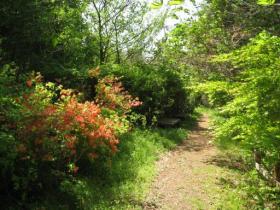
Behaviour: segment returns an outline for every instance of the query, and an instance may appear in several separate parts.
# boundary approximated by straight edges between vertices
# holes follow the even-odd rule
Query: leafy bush
[[[230,117],[217,128],[217,135],[218,139],[236,140],[241,146],[250,152],[254,149],[258,149],[265,154],[265,162],[269,168],[279,161],[280,153],[280,99],[280,76],[279,72],[280,64],[279,58],[280,52],[280,38],[263,32],[253,39],[248,45],[243,47],[228,54],[218,56],[215,60],[218,62],[231,62],[232,65],[243,70],[238,77],[233,93],[234,99],[227,104],[223,109],[223,113]]]
[[[61,187],[64,193],[65,191],[70,198],[64,200],[69,204],[69,200],[75,202],[75,207],[79,209],[141,209],[141,205],[144,201],[147,192],[156,172],[155,162],[163,152],[171,149],[182,142],[186,138],[187,130],[183,128],[176,128],[164,129],[160,128],[154,129],[137,129],[120,136],[119,152],[112,157],[111,161],[107,162],[107,170],[100,170],[100,168],[96,168],[92,171],[88,171],[89,178],[79,177],[79,181],[75,180],[63,182]]]
[[[101,75],[114,75],[119,77],[123,83],[125,88],[133,95],[138,97],[143,102],[142,106],[136,108],[135,111],[146,116],[150,123],[155,115],[155,117],[181,115],[186,115],[191,113],[194,105],[191,103],[190,96],[190,90],[188,89],[189,83],[189,78],[177,72],[162,66],[143,65],[139,66],[119,65],[102,66]]]
[[[201,99],[200,98],[202,104],[212,107],[219,107],[224,105],[232,99],[232,91],[233,85],[228,82],[224,81],[206,81],[208,82],[198,84],[193,87],[194,92],[199,95],[200,95]]]
[[[5,190],[15,192],[21,196],[21,200],[25,201],[32,192],[36,191],[41,192],[42,189],[46,189],[50,186],[58,185],[65,178],[76,174],[80,166],[84,160],[93,161],[99,161],[98,157],[109,158],[117,151],[117,146],[119,142],[118,136],[128,131],[130,125],[127,116],[132,107],[142,104],[138,100],[131,97],[123,88],[121,83],[116,79],[112,77],[106,77],[99,81],[97,89],[97,97],[96,101],[79,101],[79,95],[75,94],[73,90],[65,89],[50,82],[44,83],[40,74],[33,74],[30,78],[22,77],[27,81],[18,87],[11,83],[11,85],[20,91],[14,95],[12,91],[2,96],[1,102],[2,109],[0,117],[1,121],[1,147],[0,162],[2,170],[2,178],[7,181],[8,186],[0,185]],[[13,75],[7,76],[5,69],[1,72],[7,80],[1,80],[1,89],[5,87],[15,79]]]

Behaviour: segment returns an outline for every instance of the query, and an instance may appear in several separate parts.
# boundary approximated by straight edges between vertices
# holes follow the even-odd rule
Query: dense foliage
[[[43,1],[21,0],[0,2],[0,88],[0,161],[1,173],[0,196],[4,208],[29,209],[48,208],[51,202],[58,203],[57,195],[62,201],[58,208],[67,209],[72,208],[91,209],[103,202],[97,200],[104,194],[93,192],[90,197],[86,193],[92,182],[100,188],[107,182],[117,186],[119,181],[129,179],[124,169],[118,168],[131,162],[126,168],[131,168],[131,176],[146,162],[152,165],[151,158],[141,154],[150,154],[153,162],[161,149],[174,146],[170,136],[166,137],[157,130],[145,131],[138,131],[140,142],[137,142],[132,130],[134,125],[145,126],[156,125],[157,118],[179,114],[184,116],[192,114],[193,108],[190,102],[189,83],[187,78],[170,66],[155,64],[149,64],[145,54],[154,43],[154,38],[164,25],[164,21],[167,15],[159,13],[151,19],[147,18],[151,13],[149,5],[145,2],[120,0],[116,1],[82,0],[67,1],[49,0]],[[138,152],[140,159],[126,159]],[[186,133],[180,130],[180,142]],[[91,204],[87,197],[96,201]],[[149,133],[152,137],[146,138]],[[67,199],[69,204],[65,204]]]
[[[196,105],[201,104],[218,110],[221,117],[214,130],[216,141],[221,145],[232,142],[246,158],[255,150],[262,154],[265,166],[280,178],[280,88],[279,60],[280,52],[280,12],[277,1],[253,0],[204,0],[195,14],[189,16],[191,8],[186,8],[183,1],[164,0],[159,1],[95,0],[40,0],[7,0],[0,3],[0,176],[0,196],[4,207],[18,209],[46,209],[50,203],[61,203],[57,209],[82,209],[109,208],[112,203],[118,208],[130,208],[143,196],[141,180],[151,180],[153,172],[152,166],[159,153],[181,141],[186,133],[184,129],[155,129],[159,118],[186,118],[192,115]],[[167,20],[178,22],[170,27]],[[146,168],[152,173],[142,172]],[[133,187],[135,179],[138,183]]]
[[[69,89],[65,89],[50,82],[43,82],[40,74],[32,74],[21,87],[16,85],[10,86],[15,80],[15,75],[6,76],[6,71],[10,69],[7,67],[1,71],[1,89],[9,87],[18,89],[18,93],[14,94],[13,90],[8,90],[1,98],[1,159],[2,179],[6,180],[0,188],[10,194],[19,193],[21,199],[25,202],[30,201],[35,190],[45,189],[56,180],[58,184],[64,175],[66,177],[77,173],[84,161],[98,161],[99,156],[109,157],[117,151],[117,146],[119,142],[118,136],[128,131],[130,125],[127,116],[131,111],[132,107],[141,105],[141,102],[133,98],[125,92],[121,84],[116,78],[110,77],[106,77],[99,81],[97,85],[97,95],[95,101],[80,101],[79,96]]]
[[[220,117],[216,122],[214,132],[217,144],[225,148],[237,147],[240,154],[252,164],[254,160],[253,151],[262,158],[261,162],[269,172],[269,176],[279,181],[279,162],[280,158],[279,129],[279,97],[279,31],[279,9],[278,4],[273,5],[275,1],[255,1],[244,1],[236,0],[232,1],[215,0],[203,2],[200,10],[193,19],[177,25],[163,44],[163,56],[171,62],[181,66],[189,73],[192,86],[192,95],[203,105],[213,108],[218,109]],[[277,192],[270,192],[271,205],[263,200],[261,189],[247,194],[255,194],[261,201],[250,209],[260,208],[277,209],[278,202],[273,198],[280,198]],[[242,186],[243,190],[253,190]],[[260,5],[270,5],[265,7]]]
[[[218,56],[215,60],[221,62],[230,62],[236,68],[242,69],[242,73],[238,74],[238,79],[232,92],[233,99],[223,107],[223,113],[229,118],[218,130],[218,138],[225,138],[239,141],[245,147],[250,150],[257,149],[266,154],[265,157],[270,167],[274,165],[279,161],[280,156],[280,145],[279,136],[280,132],[279,109],[280,103],[279,99],[280,95],[279,89],[280,75],[279,70],[280,38],[276,36],[272,36],[266,33],[261,33],[247,45],[228,54]]]
[[[172,117],[182,115],[180,116],[185,116],[193,111],[194,105],[188,88],[190,85],[189,77],[181,74],[174,69],[170,69],[171,67],[156,65],[150,65],[144,64],[131,66],[131,65],[122,66],[116,65],[104,67],[103,75],[109,74],[113,74],[120,77],[126,89],[128,90],[136,96],[144,103],[134,110],[147,117],[148,122],[151,122],[153,118],[156,119],[166,116]]]
[[[9,1],[1,2],[0,7],[0,16],[2,21],[0,25],[1,31],[0,36],[2,53],[1,54],[1,64],[14,62],[18,65],[17,74],[32,70],[39,70],[43,73],[58,76],[63,75],[63,72],[70,72],[83,64],[84,65],[93,65],[92,57],[96,54],[94,39],[95,35],[91,34],[82,15],[86,7],[86,3],[80,0],[70,1],[36,1],[22,0],[20,1]]]
[[[248,149],[258,148],[267,154],[267,159],[272,160],[271,166],[278,162],[280,153],[278,141],[279,127],[278,117],[279,103],[279,93],[278,89],[279,83],[279,23],[279,11],[277,7],[264,7],[259,5],[254,1],[230,1],[217,0],[213,1],[206,1],[198,13],[196,18],[186,23],[180,24],[171,32],[170,37],[164,44],[164,56],[169,56],[169,51],[172,50],[171,59],[189,69],[195,96],[204,104],[213,107],[220,107],[227,120],[221,126],[218,130],[218,136],[230,140],[237,139]]]

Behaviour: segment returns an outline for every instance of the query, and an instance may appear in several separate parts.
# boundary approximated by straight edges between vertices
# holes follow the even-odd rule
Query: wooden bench
[[[174,118],[177,118],[181,120],[185,120],[187,117],[187,115],[182,113],[177,114],[173,115]]]
[[[178,125],[181,120],[177,118],[162,118],[158,120],[158,124],[159,126],[168,127],[172,127]]]

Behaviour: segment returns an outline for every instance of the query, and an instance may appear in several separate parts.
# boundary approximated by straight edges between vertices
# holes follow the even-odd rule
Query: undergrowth
[[[41,204],[35,205],[34,209],[42,209],[42,206],[47,206],[47,209],[100,209],[104,210],[109,209],[141,209],[144,201],[145,196],[155,174],[155,161],[159,159],[160,155],[166,151],[173,148],[187,137],[187,128],[156,128],[154,129],[136,129],[129,133],[122,136],[119,147],[119,152],[109,161],[107,160],[96,166],[83,171],[76,181],[67,181],[62,184],[61,190],[64,194],[58,192],[44,199]]]
[[[219,180],[220,185],[223,189],[218,203],[215,205],[215,209],[226,209],[233,210],[244,209],[257,210],[261,209],[270,210],[278,210],[280,205],[280,189],[276,187],[263,178],[255,169],[252,154],[251,156],[240,148],[236,142],[225,139],[219,139],[215,140],[215,131],[226,119],[220,114],[218,110],[209,109],[200,106],[197,110],[198,113],[206,113],[210,118],[211,123],[210,128],[214,137],[214,144],[220,149],[221,153],[220,157],[214,163],[220,167],[226,168],[229,173],[230,174]]]

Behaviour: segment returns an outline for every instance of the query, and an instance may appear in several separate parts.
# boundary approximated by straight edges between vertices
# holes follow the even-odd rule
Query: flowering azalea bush
[[[110,77],[99,80],[96,89],[97,95],[95,101],[83,101],[79,99],[79,94],[73,90],[67,89],[50,82],[43,82],[43,77],[38,73],[33,73],[18,89],[18,94],[12,93],[7,95],[6,106],[4,103],[0,115],[1,125],[0,136],[1,144],[8,140],[4,153],[13,155],[0,160],[0,165],[6,169],[1,176],[8,181],[7,186],[0,186],[9,189],[14,188],[21,196],[25,197],[34,190],[42,189],[50,184],[60,182],[68,176],[72,176],[78,173],[81,167],[88,167],[81,161],[96,162],[109,158],[118,151],[119,135],[128,131],[131,126],[127,116],[131,111],[132,107],[140,105],[140,101],[132,97],[123,89],[122,85],[116,78]],[[8,85],[3,83],[3,87]],[[13,174],[9,178],[8,174]]]
[[[126,65],[112,65],[108,64],[103,66],[100,74],[104,76],[109,75],[113,75],[117,76],[127,90],[133,95],[138,97],[144,103],[139,107],[133,110],[137,113],[145,116],[148,124],[152,125],[157,121],[155,120],[163,117],[186,116],[192,113],[194,108],[195,103],[192,96],[189,88],[190,84],[190,79],[189,75],[181,73],[174,69],[170,68],[165,65]]]
[[[142,104],[142,102],[140,102],[138,98],[134,98],[126,91],[124,89],[121,82],[120,82],[118,78],[111,76],[107,76],[99,80],[99,82],[97,86],[97,101],[104,107],[112,110],[116,110],[122,113],[123,114],[130,112],[132,107],[134,107],[138,106]]]
[[[62,86],[57,86],[53,83],[43,83],[40,75],[37,75],[25,83],[30,89],[17,100],[22,107],[23,118],[18,124],[18,133],[19,141],[17,146],[17,150],[22,160],[56,161],[68,166],[69,171],[76,173],[78,170],[77,162],[82,158],[96,159],[99,156],[98,151],[102,148],[112,154],[117,151],[118,135],[129,130],[129,123],[125,116],[133,106],[137,106],[141,104],[137,99],[133,99],[123,88],[121,83],[115,78],[109,77],[100,80],[97,87],[98,93],[96,101],[79,102],[77,95],[71,90],[62,89]]]

